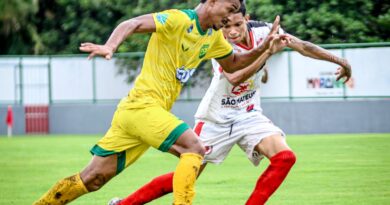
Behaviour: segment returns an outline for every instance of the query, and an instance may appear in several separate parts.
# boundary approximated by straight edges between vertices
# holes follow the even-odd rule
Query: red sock
[[[265,170],[258,180],[255,188],[250,197],[246,203],[246,205],[263,205],[281,184],[287,175],[289,171],[294,164],[296,160],[295,154],[289,150],[279,152],[270,159],[271,162],[267,169]]]
[[[173,178],[174,172],[170,172],[172,173],[165,174],[155,178],[147,184],[142,187],[135,192],[124,199],[118,204],[120,205],[142,205],[160,197],[172,192],[173,190]]]

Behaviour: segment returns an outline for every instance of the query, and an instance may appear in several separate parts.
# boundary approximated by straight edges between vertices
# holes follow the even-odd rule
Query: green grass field
[[[385,205],[390,204],[390,134],[360,134],[358,135],[328,135],[288,136],[288,142],[297,155],[297,161],[286,180],[267,204],[290,205],[311,205],[316,204],[353,205],[362,204]],[[38,136],[16,137],[9,139],[3,136],[0,140],[0,204],[28,205],[37,199],[59,179],[74,174],[86,166],[90,159],[89,148],[100,138],[95,136]],[[235,148],[225,162],[221,166],[209,165],[197,183],[197,194],[194,204],[205,205],[243,205],[251,192],[258,177],[268,164],[268,160],[263,160],[260,167],[253,167],[246,157],[239,149]],[[139,161],[116,177],[100,190],[82,197],[71,204],[105,205],[110,198],[116,196],[123,197],[156,176],[173,170],[177,161],[176,157],[151,149]],[[168,195],[150,204],[155,205],[164,205],[171,204],[172,195]]]

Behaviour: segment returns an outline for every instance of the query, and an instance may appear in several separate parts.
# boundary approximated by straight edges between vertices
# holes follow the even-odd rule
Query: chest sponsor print
[[[195,69],[185,69],[184,66],[183,67],[177,68],[176,71],[176,76],[177,80],[178,80],[183,84],[187,82],[194,73],[195,71]]]

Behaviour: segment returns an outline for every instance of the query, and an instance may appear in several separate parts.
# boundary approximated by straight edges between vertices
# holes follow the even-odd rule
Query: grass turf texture
[[[386,205],[390,204],[390,134],[357,134],[355,135],[323,135],[289,136],[288,143],[294,150],[297,156],[297,161],[286,180],[267,204],[300,205],[327,204],[348,205],[365,204]],[[89,150],[99,138],[92,136],[35,136],[7,138],[3,136],[0,140],[0,204],[30,204],[37,199],[59,179],[73,174],[85,167],[91,158]],[[260,167],[254,168],[239,148],[234,148],[229,156],[221,166],[209,165],[197,182],[197,194],[194,204],[209,205],[237,205],[244,204],[252,190],[259,175],[268,165],[268,160],[262,160]],[[98,191],[81,197],[71,204],[88,204],[105,205],[109,199],[115,196],[123,197],[156,176],[174,170],[177,162],[176,158],[168,154],[163,154],[151,148],[144,156]],[[168,195],[150,204],[155,205],[162,205],[171,204],[172,195]]]

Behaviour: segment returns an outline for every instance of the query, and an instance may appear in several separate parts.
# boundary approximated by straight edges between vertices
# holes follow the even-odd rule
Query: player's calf
[[[275,155],[270,159],[271,163],[268,167],[263,173],[258,180],[255,188],[253,192],[245,205],[260,205],[264,204],[268,199],[276,190],[284,180],[291,168],[296,162],[296,157],[292,150],[285,150],[280,152]]]
[[[92,161],[80,174],[82,180],[86,188],[91,192],[99,190],[102,187],[112,178],[117,174],[117,156],[115,155],[110,155],[106,157],[94,156],[94,157]]]

